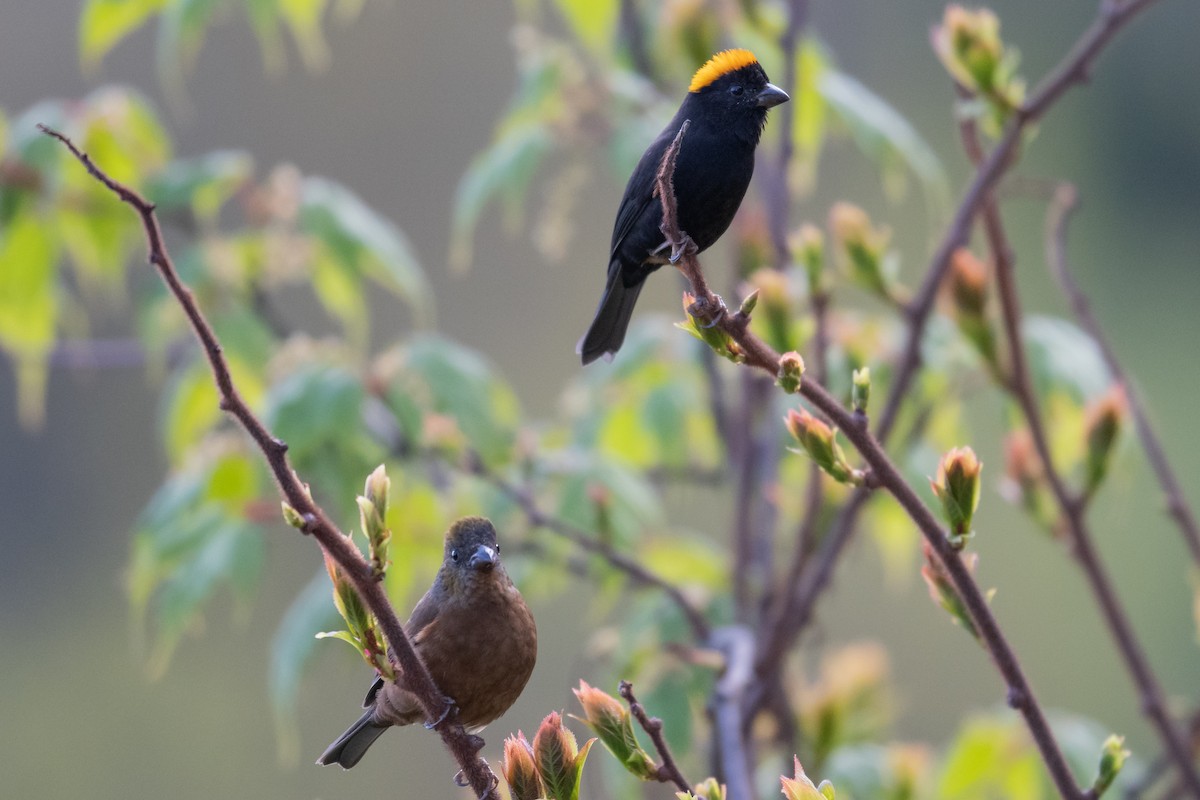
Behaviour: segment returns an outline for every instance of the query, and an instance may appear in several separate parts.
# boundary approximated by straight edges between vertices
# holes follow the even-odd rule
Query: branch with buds
[[[189,289],[182,282],[167,251],[154,206],[134,190],[107,175],[63,133],[41,125],[41,131],[63,143],[93,177],[136,212],[143,223],[151,261],[184,312],[208,360],[219,393],[221,408],[235,418],[262,452],[284,498],[285,515],[290,523],[317,541],[331,567],[352,589],[352,593],[378,622],[386,645],[406,679],[406,688],[418,698],[429,721],[443,718],[447,702],[407,635],[378,578],[375,563],[369,562],[319,507],[288,461],[286,443],[274,437],[247,405],[235,385],[218,339]],[[496,779],[486,763],[478,757],[479,741],[456,723],[435,726],[460,767],[464,778],[480,800],[492,796]]]

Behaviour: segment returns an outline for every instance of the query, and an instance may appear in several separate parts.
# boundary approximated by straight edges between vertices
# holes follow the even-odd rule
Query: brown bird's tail
[[[615,262],[610,266],[608,281],[594,319],[588,331],[577,345],[576,352],[581,355],[584,366],[603,356],[609,361],[623,343],[635,304],[644,283],[640,282],[628,287],[622,281],[620,264]]]
[[[339,764],[343,769],[349,769],[358,763],[368,749],[389,726],[377,724],[373,719],[374,708],[369,708],[363,716],[326,749],[317,761],[319,765]]]

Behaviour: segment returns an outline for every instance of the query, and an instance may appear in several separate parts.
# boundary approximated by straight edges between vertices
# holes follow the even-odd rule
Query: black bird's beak
[[[790,98],[788,94],[778,87],[769,83],[757,94],[757,107],[770,108],[788,101]]]
[[[469,568],[486,573],[491,571],[494,567],[497,559],[495,550],[485,545],[480,545],[471,556],[468,563]]]

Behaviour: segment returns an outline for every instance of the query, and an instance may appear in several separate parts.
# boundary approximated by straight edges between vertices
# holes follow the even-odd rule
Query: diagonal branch
[[[662,720],[656,717],[649,717],[643,706],[639,703],[633,693],[632,683],[622,679],[619,684],[619,693],[628,704],[633,715],[650,737],[663,763],[658,767],[658,781],[674,783],[683,792],[690,792],[692,787],[682,774],[664,737]]]
[[[389,647],[405,677],[406,687],[418,697],[428,720],[437,720],[445,713],[445,698],[410,641],[383,588],[366,559],[314,501],[287,461],[287,444],[274,437],[250,409],[237,390],[216,334],[199,308],[191,291],[182,283],[167,250],[153,204],[132,189],[107,175],[65,135],[41,124],[38,129],[63,143],[95,179],[140,215],[147,239],[150,260],[181,306],[208,359],[220,397],[220,407],[236,419],[260,448],[286,501],[304,520],[303,532],[312,536],[351,581],[364,603],[377,618]],[[437,726],[441,737],[461,767],[462,773],[480,800],[492,796],[496,778],[483,760],[477,758],[479,747],[459,724]]]
[[[979,587],[936,518],[907,483],[868,428],[866,417],[850,412],[820,384],[804,380],[799,393],[843,431],[871,467],[875,484],[887,490],[903,507],[938,556],[1008,688],[1008,703],[1022,714],[1060,795],[1069,800],[1083,800],[1085,794],[1078,788],[1042,710],[1012,648],[1006,640]],[[691,282],[696,300],[689,312],[704,324],[718,328],[735,342],[746,364],[775,376],[779,373],[781,356],[748,329],[749,317],[741,312],[730,315],[719,298],[708,289],[689,238],[679,229],[672,177],[678,151],[687,127],[685,123],[664,155],[656,179],[663,212],[662,230],[676,257],[678,267]],[[737,722],[736,735],[740,744],[741,708],[732,709],[729,700],[735,694],[741,703],[746,683],[733,684],[731,677],[729,685],[719,684],[716,700],[717,710],[733,720],[717,715],[718,735],[721,739],[723,760],[730,758],[727,724]],[[733,761],[734,775],[724,774],[734,800],[733,779],[741,780],[742,761]],[[753,651],[747,658],[747,671],[753,673]],[[731,755],[744,754],[741,744]]]
[[[1149,419],[1144,405],[1092,312],[1088,300],[1072,273],[1066,251],[1066,229],[1077,203],[1077,193],[1073,186],[1063,183],[1055,192],[1047,214],[1047,233],[1046,238],[1047,258],[1080,324],[1096,343],[1107,367],[1116,382],[1124,387],[1126,399],[1148,460],[1158,479],[1166,498],[1168,511],[1175,520],[1196,564],[1200,567],[1200,528],[1157,434]]]

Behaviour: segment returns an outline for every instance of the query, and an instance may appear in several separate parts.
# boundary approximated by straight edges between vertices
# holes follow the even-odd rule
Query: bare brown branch
[[[622,679],[619,684],[619,694],[627,702],[634,717],[649,736],[662,762],[658,769],[658,781],[674,783],[682,792],[688,792],[692,788],[679,769],[664,737],[662,720],[656,717],[649,717],[643,706],[639,703],[633,693],[632,683]]]

